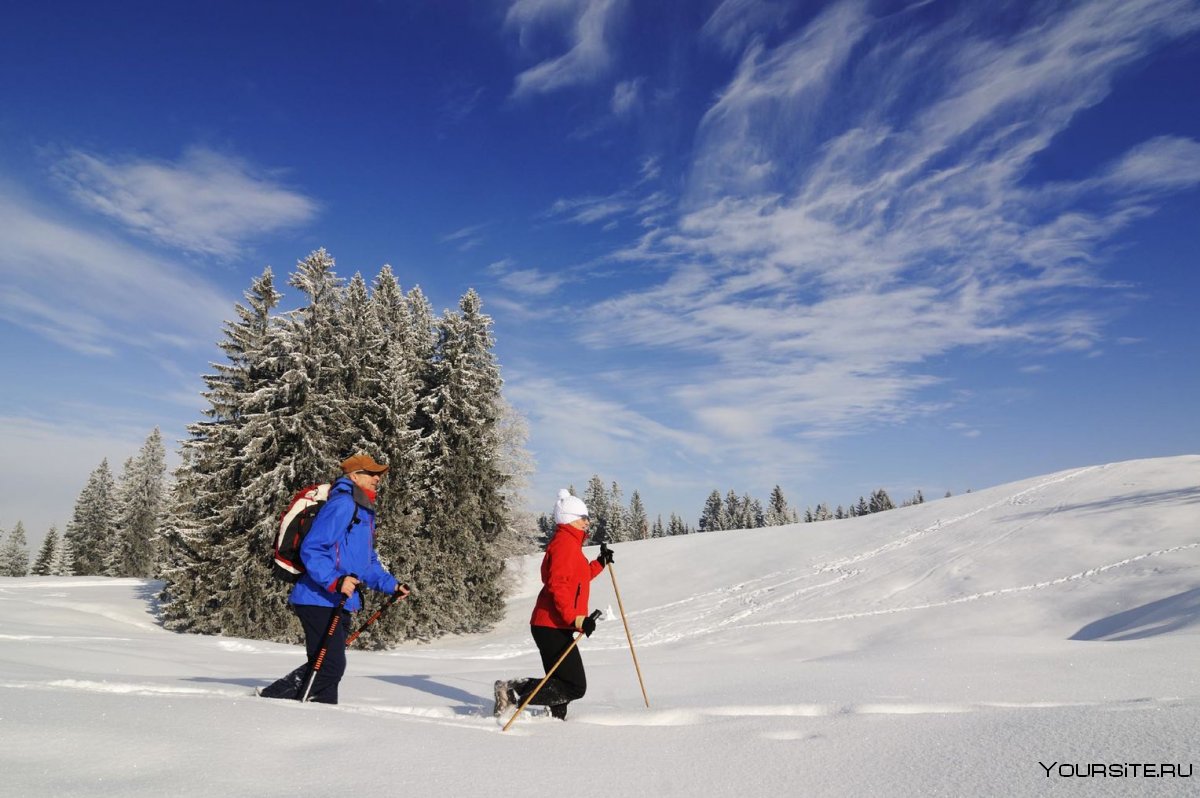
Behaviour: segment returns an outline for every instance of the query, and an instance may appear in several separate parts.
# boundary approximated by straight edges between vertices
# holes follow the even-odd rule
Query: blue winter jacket
[[[396,590],[398,582],[380,563],[375,548],[375,511],[371,503],[349,478],[343,476],[331,486],[329,499],[319,511],[301,545],[301,560],[306,570],[290,592],[289,603],[301,605],[335,606],[340,599],[336,584],[340,577],[353,574],[369,588],[389,594]],[[348,599],[345,608],[348,612],[360,609],[361,601],[357,592]]]

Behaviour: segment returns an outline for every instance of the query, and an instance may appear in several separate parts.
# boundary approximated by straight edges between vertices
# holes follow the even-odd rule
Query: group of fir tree
[[[33,575],[100,575],[118,577],[149,578],[155,576],[162,561],[162,551],[159,530],[165,503],[166,468],[164,444],[157,427],[147,438],[137,456],[128,458],[119,477],[114,479],[106,459],[94,470],[77,498],[72,517],[61,539],[55,526],[47,533],[31,570]],[[21,549],[25,543],[23,527],[18,523]],[[0,560],[15,562],[14,555],[0,554]],[[4,552],[14,545],[10,539]]]
[[[368,647],[485,629],[501,617],[505,557],[529,550],[529,536],[520,533],[512,488],[529,468],[521,454],[523,427],[503,402],[490,319],[473,289],[462,297],[457,310],[437,315],[419,287],[404,293],[390,267],[384,266],[369,288],[361,273],[346,282],[335,273],[333,258],[321,248],[298,264],[288,283],[304,295],[300,309],[277,313],[281,297],[269,267],[252,282],[219,344],[226,359],[204,377],[205,418],[189,426],[171,496],[171,511],[161,533],[166,562],[160,601],[165,625],[170,629],[287,641],[303,639],[287,604],[287,585],[272,582],[269,564],[279,514],[299,488],[340,477],[338,462],[360,451],[390,465],[378,502],[376,547],[385,566],[414,589],[410,597],[383,616],[362,639]],[[367,594],[368,610],[384,597]]]
[[[29,557],[25,530],[22,521],[17,521],[13,529],[8,532],[6,537],[0,529],[0,539],[3,539],[3,543],[0,547],[0,576],[25,577],[29,569]]]

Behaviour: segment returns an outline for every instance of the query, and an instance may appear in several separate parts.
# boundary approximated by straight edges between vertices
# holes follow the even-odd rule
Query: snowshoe
[[[494,702],[493,716],[499,716],[515,703],[515,699],[509,682],[504,680],[497,680],[494,684]]]

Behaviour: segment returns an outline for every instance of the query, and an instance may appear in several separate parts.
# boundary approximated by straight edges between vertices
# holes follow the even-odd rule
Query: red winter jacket
[[[588,615],[590,581],[603,570],[603,566],[598,560],[589,562],[582,551],[584,531],[563,523],[558,528],[547,546],[541,567],[542,589],[538,596],[530,621],[531,625],[563,629],[573,629],[575,617]]]

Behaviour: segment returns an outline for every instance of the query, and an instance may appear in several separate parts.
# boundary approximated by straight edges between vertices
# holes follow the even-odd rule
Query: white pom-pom
[[[571,494],[566,488],[558,490],[557,497],[560,501],[561,500],[568,498]]]

